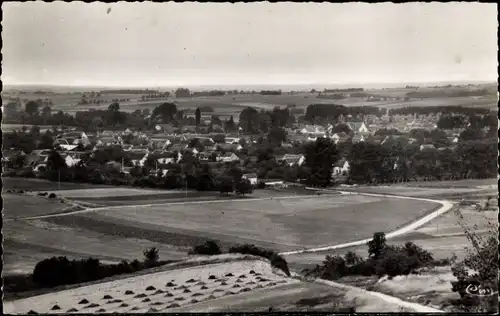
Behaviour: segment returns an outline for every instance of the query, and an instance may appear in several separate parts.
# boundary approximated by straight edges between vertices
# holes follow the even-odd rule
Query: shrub
[[[56,198],[56,194],[52,193],[48,195],[48,198],[52,198],[50,199],[55,198]]]
[[[275,252],[274,251],[257,247],[254,245],[245,244],[238,246],[232,247],[229,249],[229,253],[235,253],[246,254],[263,257],[269,259],[272,266],[282,270],[288,276],[290,276],[290,272],[286,260]]]
[[[215,241],[209,240],[204,243],[205,244],[195,246],[191,252],[190,250],[190,254],[205,255],[218,255],[222,253],[222,252],[219,246]]]
[[[155,247],[151,247],[153,248],[148,249],[143,252],[145,259],[145,263],[147,264],[151,264],[156,263],[159,259],[159,252],[157,248]]]
[[[377,232],[373,234],[373,239],[368,242],[368,248],[369,257],[375,259],[376,261],[386,246],[386,242],[385,233],[381,232]]]

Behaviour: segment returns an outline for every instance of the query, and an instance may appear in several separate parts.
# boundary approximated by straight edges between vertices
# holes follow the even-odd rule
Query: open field
[[[153,307],[158,310],[172,309],[176,306],[170,304],[176,303],[178,307],[189,305],[208,300],[215,300],[228,295],[236,295],[253,291],[268,290],[274,287],[279,293],[279,288],[299,281],[291,279],[275,274],[267,262],[258,260],[247,260],[170,270],[151,274],[135,276],[114,281],[75,288],[61,292],[51,293],[5,303],[4,308],[7,313],[26,313],[31,310],[41,313],[64,313],[75,307],[74,312],[84,312],[88,313],[97,312],[102,308],[107,312],[147,312]],[[213,275],[218,279],[210,280],[209,275]],[[175,286],[168,286],[166,282],[173,282]],[[60,309],[52,309],[53,305],[58,305]],[[225,276],[230,272],[235,276]],[[88,303],[80,303],[84,298]],[[131,290],[131,294],[126,293]]]
[[[436,206],[432,203],[408,200],[409,201],[360,196],[352,197],[340,196],[324,197],[254,200],[236,200],[209,202],[175,203],[162,205],[132,206],[124,208],[102,209],[98,211],[52,218],[46,220],[61,225],[69,225],[88,229],[128,234],[147,236],[153,240],[187,246],[182,240],[176,242],[172,234],[190,235],[230,242],[239,241],[271,246],[277,250],[293,250],[299,248],[327,245],[360,239],[371,236],[374,230],[391,230],[427,213]],[[386,220],[389,213],[392,221]]]
[[[52,182],[47,180],[39,179],[26,178],[6,177],[2,177],[3,191],[8,190],[40,191],[42,192],[58,190],[64,190],[87,189],[104,188],[108,188],[111,186],[103,185],[97,185],[85,183],[57,182]]]
[[[322,284],[301,281],[297,279],[284,277],[282,272],[271,268],[268,261],[253,256],[231,255],[222,255],[213,257],[195,257],[182,262],[173,263],[130,275],[115,276],[102,281],[89,282],[80,286],[76,285],[62,286],[51,292],[43,291],[33,292],[31,297],[9,298],[4,305],[6,312],[12,314],[25,313],[35,311],[39,313],[114,312],[227,312],[252,311],[256,312],[281,311],[346,311],[354,307],[357,311],[384,312],[390,311],[397,312],[402,310],[398,305],[364,293]]]
[[[49,199],[46,197],[32,196],[20,195],[18,194],[2,193],[3,205],[3,219],[11,219],[34,216],[59,213],[70,206],[62,202],[58,199]]]
[[[496,95],[481,97],[448,97],[420,98],[404,101],[406,93],[415,91],[415,89],[397,88],[389,88],[387,89],[366,89],[365,93],[394,98],[401,97],[397,102],[393,100],[370,102],[363,98],[355,97],[338,100],[318,98],[316,93],[303,92],[291,94],[286,93],[279,95],[242,94],[218,96],[209,96],[178,98],[172,97],[161,100],[142,101],[140,94],[104,94],[100,97],[90,99],[106,100],[109,102],[98,104],[76,105],[81,99],[82,95],[78,93],[63,93],[44,95],[33,94],[29,92],[20,96],[22,100],[50,99],[53,103],[52,110],[57,111],[61,110],[68,113],[93,109],[107,109],[112,99],[131,99],[125,102],[120,102],[121,111],[133,112],[138,109],[152,109],[164,102],[175,102],[180,109],[194,109],[201,106],[211,106],[214,110],[214,114],[238,116],[239,112],[245,107],[249,106],[261,109],[271,109],[276,106],[285,106],[293,103],[300,108],[304,108],[311,104],[318,103],[329,103],[342,104],[348,106],[359,106],[366,105],[391,108],[410,106],[435,106],[458,105],[476,107],[497,107]],[[426,88],[420,88],[419,91],[436,91],[436,89]],[[445,90],[457,90],[453,88]]]

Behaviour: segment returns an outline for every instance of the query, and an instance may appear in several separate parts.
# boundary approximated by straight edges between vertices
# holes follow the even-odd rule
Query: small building
[[[231,152],[226,152],[223,156],[217,157],[217,161],[220,162],[233,162],[240,161],[240,159],[235,153]]]
[[[420,146],[420,151],[432,151],[436,150],[435,146],[432,144],[424,144]]]
[[[364,142],[365,140],[364,136],[359,134],[358,135],[354,135],[351,140],[351,141],[354,145],[354,143]]]
[[[348,174],[350,170],[350,166],[348,161],[344,159],[342,159],[335,163],[333,170],[333,176],[347,175]]]
[[[242,179],[244,179],[249,180],[251,185],[257,185],[258,181],[258,178],[256,173],[250,173],[248,174],[244,174],[242,175]]]
[[[364,122],[347,122],[346,124],[353,132],[357,133],[368,134],[370,133],[368,128]]]

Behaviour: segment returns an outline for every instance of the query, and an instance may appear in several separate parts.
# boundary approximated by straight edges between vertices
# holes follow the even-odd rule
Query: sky
[[[21,3],[2,3],[3,16],[2,81],[6,84],[33,84],[119,86],[179,86],[249,84],[325,84],[466,81],[497,81],[497,4],[460,2],[448,3],[365,4],[361,3],[240,3],[236,4],[196,3],[131,3],[35,2]]]

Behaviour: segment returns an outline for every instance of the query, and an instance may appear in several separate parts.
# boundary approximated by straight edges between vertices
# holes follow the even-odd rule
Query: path
[[[403,235],[427,223],[452,209],[453,205],[451,202],[442,200],[437,200],[422,198],[400,196],[383,194],[363,193],[356,193],[344,191],[337,191],[343,194],[362,195],[382,197],[387,197],[399,199],[406,199],[430,202],[438,203],[442,206],[435,211],[401,228],[387,234],[386,235],[386,239],[388,239]],[[346,248],[361,245],[365,245],[372,238],[346,243],[323,247],[317,248],[312,248],[279,253],[284,256],[305,253],[318,252]]]

